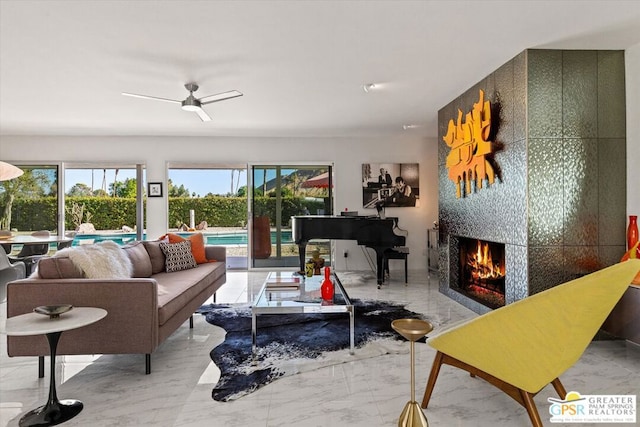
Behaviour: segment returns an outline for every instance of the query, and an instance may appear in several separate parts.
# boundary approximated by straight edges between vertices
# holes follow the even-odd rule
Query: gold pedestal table
[[[392,321],[391,325],[393,329],[405,338],[410,341],[411,367],[411,399],[405,406],[400,416],[398,423],[398,427],[421,426],[428,427],[428,421],[421,408],[415,398],[415,341],[423,337],[428,333],[434,329],[430,322],[418,319],[399,319]]]

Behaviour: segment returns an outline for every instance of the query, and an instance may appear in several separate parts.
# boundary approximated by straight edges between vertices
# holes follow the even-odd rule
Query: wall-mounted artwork
[[[451,149],[446,159],[446,163],[450,180],[456,184],[456,198],[463,197],[462,186],[467,194],[472,194],[472,182],[475,181],[475,189],[481,189],[486,178],[490,184],[494,184],[495,174],[493,167],[487,158],[493,151],[492,143],[489,139],[491,132],[491,109],[490,102],[484,99],[484,90],[479,90],[479,101],[473,104],[473,110],[465,115],[465,122],[462,122],[463,112],[459,109],[455,124],[453,119],[449,120],[447,134],[442,138]]]
[[[363,208],[389,207],[414,207],[419,196],[419,163],[364,163],[362,167]]]

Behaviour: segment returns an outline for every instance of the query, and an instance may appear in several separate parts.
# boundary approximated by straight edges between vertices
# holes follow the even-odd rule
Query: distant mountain
[[[309,179],[319,175],[323,171],[303,169],[299,169],[293,171],[288,175],[282,177],[282,187],[290,189],[293,193],[297,183],[298,189],[302,183]],[[273,191],[276,187],[277,178],[270,179],[266,183],[266,192]],[[258,188],[264,188],[261,184]]]

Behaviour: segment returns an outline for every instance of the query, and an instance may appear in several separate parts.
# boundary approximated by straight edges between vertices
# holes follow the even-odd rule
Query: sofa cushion
[[[165,256],[160,247],[161,240],[156,240],[154,241],[143,241],[143,244],[149,256],[152,267],[152,274],[156,274],[165,271]]]
[[[39,260],[37,268],[37,276],[43,279],[67,279],[84,278],[85,276],[83,272],[73,264],[69,257],[65,256],[59,256],[57,257],[44,257]]]
[[[150,257],[143,243],[139,241],[135,241],[123,246],[123,248],[131,261],[133,268],[132,278],[143,278],[150,277],[152,273],[152,266]]]
[[[185,239],[181,236],[177,234],[172,233],[168,233],[167,236],[170,243],[177,243],[182,242],[187,240],[191,242],[191,251],[197,263],[201,264],[209,262],[206,256],[205,251],[205,244],[204,235],[201,233],[196,233],[192,235]]]
[[[197,267],[197,264],[191,251],[191,241],[182,241],[184,242],[174,243],[161,242],[160,247],[165,256],[165,269],[167,273],[191,269]]]
[[[158,321],[160,325],[163,325],[173,316],[187,305],[191,301],[202,292],[226,274],[225,264],[221,262],[201,264],[196,268],[180,272],[179,274],[168,273],[164,272],[153,276],[158,285]]]

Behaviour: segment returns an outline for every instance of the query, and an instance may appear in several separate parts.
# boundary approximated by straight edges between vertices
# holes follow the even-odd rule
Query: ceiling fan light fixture
[[[201,107],[197,105],[189,104],[184,104],[184,102],[181,108],[183,109],[181,110],[192,112],[196,112],[202,109],[201,108]]]

